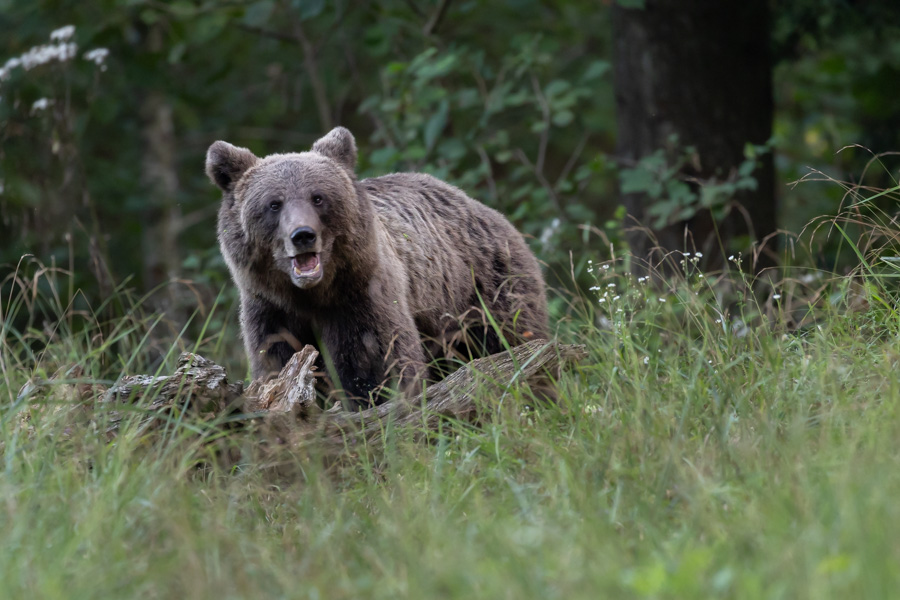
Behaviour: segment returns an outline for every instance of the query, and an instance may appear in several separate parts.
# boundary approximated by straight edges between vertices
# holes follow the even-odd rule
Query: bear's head
[[[223,205],[220,211],[220,238],[226,258],[232,267],[281,271],[297,289],[310,289],[331,278],[340,261],[347,240],[364,236],[370,212],[356,186],[355,170],[357,151],[354,138],[346,128],[338,127],[313,144],[310,152],[275,154],[260,159],[250,151],[221,141],[212,144],[207,152],[206,173],[223,192]],[[228,226],[239,231],[228,231]]]

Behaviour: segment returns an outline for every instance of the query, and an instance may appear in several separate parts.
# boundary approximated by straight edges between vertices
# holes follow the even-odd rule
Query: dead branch
[[[19,397],[69,399],[85,406],[93,395],[94,401],[112,410],[107,432],[114,433],[121,420],[116,407],[133,406],[147,412],[147,421],[163,422],[160,417],[175,410],[215,417],[243,414],[250,418],[240,422],[261,423],[280,438],[300,442],[322,443],[328,449],[336,450],[361,442],[370,443],[379,439],[388,423],[396,427],[413,425],[434,431],[444,419],[472,422],[478,418],[478,400],[493,400],[492,405],[501,405],[512,388],[520,384],[530,385],[536,397],[552,397],[551,379],[557,379],[564,366],[581,361],[587,354],[583,346],[536,340],[504,352],[470,362],[443,380],[428,386],[414,399],[399,398],[365,411],[345,412],[337,405],[324,411],[316,400],[314,363],[319,353],[308,345],[294,355],[278,376],[262,382],[254,382],[245,390],[241,382],[229,383],[223,367],[199,355],[183,352],[172,376],[135,375],[126,377],[109,388],[94,384],[72,383],[72,371],[61,371],[48,381],[29,382],[20,392]]]
[[[450,4],[450,0],[440,0],[438,7],[423,27],[422,32],[424,36],[428,36],[434,34],[444,17]]]

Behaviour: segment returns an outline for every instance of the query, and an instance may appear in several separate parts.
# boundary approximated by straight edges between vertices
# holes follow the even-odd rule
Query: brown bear
[[[218,140],[207,150],[206,173],[224,193],[218,217],[219,244],[240,294],[241,329],[254,380],[279,371],[301,345],[310,344],[319,349],[328,372],[339,379],[346,408],[364,408],[383,400],[386,382],[409,394],[419,391],[424,377],[440,372],[431,360],[453,361],[501,351],[506,343],[513,345],[550,335],[545,290],[539,265],[520,234],[500,213],[476,201],[457,188],[426,174],[398,173],[358,181],[355,174],[357,151],[353,135],[339,126],[313,144],[311,151],[257,157],[248,150]]]

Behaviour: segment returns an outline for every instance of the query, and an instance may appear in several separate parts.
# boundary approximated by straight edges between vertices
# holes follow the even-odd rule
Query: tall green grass
[[[755,285],[738,267],[739,255],[721,275],[700,275],[695,256],[676,256],[682,271],[660,285],[629,274],[621,260],[591,263],[595,291],[569,301],[569,316],[560,320],[561,338],[587,345],[590,359],[561,379],[559,404],[532,409],[527,392],[515,391],[481,426],[451,425],[423,443],[408,431],[394,431],[377,451],[326,462],[313,447],[260,447],[249,435],[209,445],[216,427],[186,420],[151,436],[127,418],[115,439],[80,418],[78,404],[64,395],[28,396],[26,382],[63,370],[61,382],[110,382],[124,374],[169,370],[178,351],[188,347],[214,358],[237,340],[234,327],[173,337],[123,289],[106,301],[117,308],[89,307],[67,286],[64,273],[25,263],[8,278],[2,303],[0,417],[0,598],[728,598],[891,598],[900,587],[900,377],[894,265],[884,244],[858,245],[847,237],[862,266],[846,275],[806,270],[783,273],[776,284]],[[228,462],[214,451],[231,443]]]

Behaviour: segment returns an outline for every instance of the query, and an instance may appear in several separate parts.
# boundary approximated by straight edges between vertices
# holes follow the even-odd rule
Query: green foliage
[[[541,254],[547,261],[562,261],[560,242],[578,237],[577,226],[595,219],[580,198],[601,170],[592,168],[581,155],[585,144],[578,144],[554,180],[550,180],[548,157],[552,136],[572,136],[592,94],[592,86],[610,70],[606,61],[587,62],[583,72],[572,82],[556,78],[542,84],[552,60],[542,36],[522,36],[514,41],[518,52],[505,56],[499,64],[493,63],[483,49],[455,48],[440,51],[432,46],[406,63],[394,61],[382,70],[382,93],[369,97],[360,107],[361,112],[371,114],[378,125],[372,140],[379,148],[364,161],[364,172],[374,174],[397,170],[423,170],[453,182],[505,213],[541,242]],[[536,152],[526,148],[536,142]]]
[[[889,163],[889,169],[866,169],[873,157],[896,149],[900,143],[900,107],[888,100],[893,81],[900,72],[900,23],[897,4],[889,0],[875,0],[863,3],[832,2],[828,0],[803,0],[780,4],[772,27],[777,62],[774,90],[777,109],[774,129],[777,166],[783,181],[795,181],[815,170],[830,178],[851,183],[863,182],[878,188],[890,187],[898,167]],[[840,187],[829,185],[800,187],[782,195],[780,222],[783,228],[797,232],[811,220],[823,214],[837,214],[843,193]]]
[[[656,229],[691,219],[701,210],[709,210],[715,219],[722,220],[732,208],[731,200],[738,191],[756,189],[757,183],[753,174],[757,167],[759,154],[771,151],[768,147],[746,144],[745,159],[737,168],[722,179],[713,178],[701,180],[684,176],[685,167],[697,161],[696,151],[691,147],[682,148],[673,161],[669,158],[672,152],[661,149],[641,159],[634,167],[620,169],[619,174],[621,189],[623,194],[638,193],[646,194],[651,200],[646,209],[646,214],[653,219],[648,223]],[[672,139],[671,144],[677,148],[677,139]]]
[[[589,2],[543,3],[533,0],[507,0],[487,5],[450,2],[442,15],[438,3],[381,0],[372,3],[245,0],[240,2],[108,0],[78,5],[41,0],[7,3],[0,25],[0,59],[14,58],[45,42],[51,30],[72,23],[77,56],[26,71],[16,68],[0,84],[0,261],[10,268],[24,252],[36,253],[47,265],[74,257],[80,287],[93,299],[108,293],[108,281],[133,274],[137,289],[153,289],[174,279],[195,281],[205,303],[227,282],[214,237],[216,193],[202,175],[202,157],[211,140],[224,138],[262,153],[303,149],[333,124],[347,124],[358,136],[365,176],[397,169],[422,169],[453,181],[475,197],[506,213],[528,236],[552,279],[570,272],[569,259],[611,244],[621,248],[620,226],[610,226],[619,207],[614,155],[613,81],[610,75],[609,9]],[[779,63],[774,84],[778,106],[774,145],[781,181],[801,178],[811,165],[835,178],[848,180],[870,156],[851,148],[833,159],[830,150],[856,141],[881,152],[898,145],[893,87],[898,55],[889,3],[877,2],[856,8],[817,0],[779,5],[772,31]],[[707,205],[724,212],[734,188],[752,184],[745,174],[723,174],[716,181],[691,182],[665,175],[689,158],[687,151],[673,155],[653,154],[619,174],[627,189],[652,191],[658,197],[650,215],[656,225],[669,222]],[[837,212],[839,192],[811,190],[811,186],[781,196],[782,224],[795,231],[817,215]],[[155,115],[169,113],[173,139],[159,147],[173,186],[161,188],[151,138],[162,129]],[[189,296],[165,293],[167,305],[185,314],[190,308]],[[103,70],[83,57],[92,47],[109,49]],[[883,188],[891,185],[881,172],[872,172],[870,184]],[[31,110],[40,98],[48,99],[48,109]],[[857,27],[868,19],[878,27]]]
[[[162,3],[128,0],[108,0],[76,7],[43,0],[13,4],[0,27],[0,58],[17,57],[65,22],[75,25],[75,59],[22,73],[0,83],[0,182],[0,237],[11,242],[0,248],[0,263],[13,264],[23,252],[32,251],[47,263],[74,255],[74,263],[98,267],[78,270],[78,285],[92,297],[105,293],[103,280],[133,273],[138,289],[153,289],[175,278],[195,280],[206,302],[227,279],[216,250],[213,221],[218,196],[202,174],[203,154],[211,141],[224,138],[260,153],[302,150],[335,123],[351,127],[360,143],[364,175],[373,175],[399,168],[428,170],[462,185],[470,194],[507,213],[533,240],[543,259],[565,272],[569,249],[591,243],[587,232],[610,217],[616,206],[603,201],[614,189],[610,171],[593,167],[614,126],[608,60],[594,49],[607,46],[607,12],[582,1],[555,7],[531,0],[496,3],[488,7],[451,3],[447,14],[430,25],[436,6],[388,0],[373,3],[244,1],[235,3],[188,1]],[[102,72],[81,56],[92,46],[110,50]],[[65,111],[30,114],[30,105],[43,96]],[[191,305],[174,296],[166,304],[184,313]],[[508,30],[544,32],[539,36],[523,32],[508,42]],[[172,138],[165,138],[166,122],[159,115],[169,115]],[[171,184],[160,185],[160,168]]]

